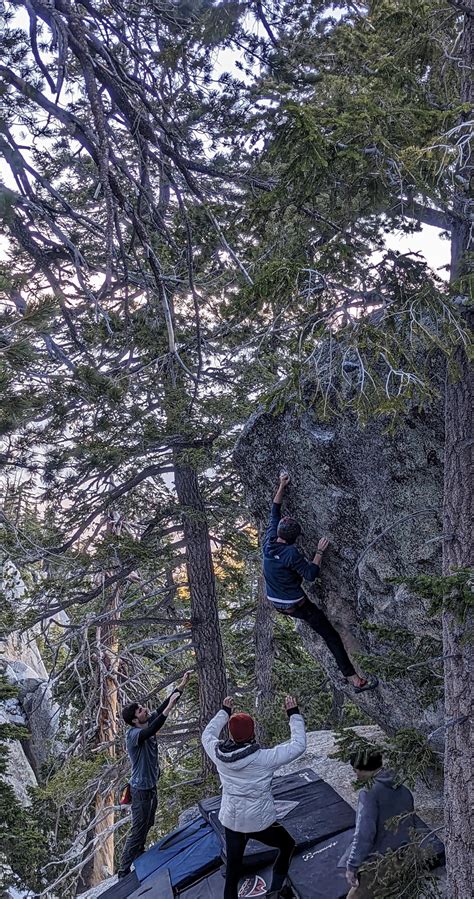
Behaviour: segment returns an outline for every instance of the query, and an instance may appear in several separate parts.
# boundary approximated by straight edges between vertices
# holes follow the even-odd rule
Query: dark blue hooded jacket
[[[293,544],[277,542],[277,531],[281,516],[281,504],[273,503],[263,545],[263,567],[268,599],[282,602],[295,603],[305,595],[301,585],[303,579],[312,582],[319,576],[320,570],[319,566],[307,560],[299,549]]]

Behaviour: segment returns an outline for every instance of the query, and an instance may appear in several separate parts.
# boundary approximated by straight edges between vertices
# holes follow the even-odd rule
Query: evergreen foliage
[[[374,414],[395,430],[407,409],[440,402],[448,379],[460,378],[459,351],[470,348],[466,312],[471,288],[465,265],[448,284],[417,255],[389,248],[386,237],[435,224],[450,238],[461,215],[457,197],[465,188],[462,167],[469,138],[469,111],[462,95],[462,67],[455,64],[463,16],[458,4],[436,0],[334,4],[321,0],[251,2],[135,2],[132,10],[120,0],[83,6],[7,0],[0,40],[1,151],[10,179],[0,186],[0,211],[7,248],[0,269],[0,375],[3,484],[2,553],[17,564],[28,583],[26,602],[1,610],[5,631],[34,627],[61,709],[61,755],[44,774],[30,813],[19,808],[6,784],[1,803],[9,824],[8,864],[34,890],[59,881],[60,896],[74,893],[70,846],[87,857],[96,794],[117,789],[126,772],[121,725],[116,729],[111,753],[103,743],[97,712],[105,678],[113,675],[118,702],[165,691],[177,672],[196,665],[201,622],[218,616],[227,657],[229,685],[247,710],[253,710],[256,542],[230,459],[236,434],[259,400],[271,410],[314,405],[320,416],[355,414],[363,425]],[[194,686],[181,705],[179,725],[163,736],[163,808],[156,832],[172,827],[182,806],[215,787],[197,755],[199,716],[216,699],[201,672],[200,694]],[[269,737],[287,736],[278,706],[289,685],[298,692],[310,727],[327,727],[334,721],[333,695],[313,662],[294,640],[290,622],[277,621],[273,703],[264,720]],[[383,660],[362,659],[366,668],[390,677],[409,676],[428,706],[440,696],[441,682],[430,662],[443,654],[434,638],[379,631]],[[445,578],[419,577],[406,582],[410,590],[431,602],[431,614],[451,613],[466,629],[473,606],[469,571],[463,569]],[[187,572],[191,538],[201,525],[213,553],[215,597],[209,597],[205,615],[197,616]],[[390,761],[409,782],[431,770],[438,760],[419,733],[403,730],[387,744]],[[404,888],[408,898],[427,873],[420,853],[414,847]],[[195,502],[184,502],[175,489],[179,470],[195,480]],[[364,721],[353,707],[345,707],[342,722]],[[356,736],[345,730],[340,751],[346,755]],[[236,57],[232,71],[219,61],[224,51]]]
[[[413,787],[418,779],[424,780],[428,785],[431,781],[435,772],[440,773],[441,767],[438,755],[432,750],[426,737],[413,728],[400,729],[393,737],[388,737],[380,744],[371,741],[349,728],[339,730],[336,739],[337,749],[332,756],[348,763],[354,754],[366,761],[370,752],[381,752],[385,760],[384,765],[394,771],[397,777],[409,786]],[[365,785],[359,781],[354,781],[354,786],[358,789]]]

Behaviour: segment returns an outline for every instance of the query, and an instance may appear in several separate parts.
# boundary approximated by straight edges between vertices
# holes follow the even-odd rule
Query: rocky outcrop
[[[44,666],[41,660],[38,667],[33,667],[20,659],[10,657],[11,641],[8,641],[2,661],[6,662],[5,673],[10,682],[18,688],[18,701],[31,736],[26,743],[26,752],[36,773],[46,761],[51,752],[58,725],[59,708],[53,699],[46,672],[43,673]],[[30,658],[32,648],[30,643],[26,648],[26,657]]]
[[[411,414],[394,433],[387,433],[386,422],[371,421],[364,430],[347,416],[328,423],[320,421],[310,410],[297,415],[290,410],[276,416],[262,411],[251,417],[235,449],[234,460],[244,486],[247,504],[259,526],[265,524],[281,468],[285,468],[292,477],[283,509],[298,519],[303,527],[302,548],[312,557],[319,537],[324,534],[332,541],[325,558],[320,587],[306,587],[341,634],[349,651],[387,656],[391,645],[364,628],[366,622],[391,630],[400,629],[420,640],[425,636],[440,639],[439,623],[429,618],[423,602],[409,594],[404,587],[391,583],[390,579],[423,573],[434,574],[440,571],[443,428],[441,416],[436,412]],[[327,671],[333,682],[363,708],[386,732],[413,725],[429,733],[439,725],[442,713],[439,702],[426,708],[408,670],[395,680],[382,680],[378,691],[355,696],[342,680],[324,643],[303,624],[297,624],[307,647]],[[413,648],[409,636],[406,640],[408,652]]]
[[[15,632],[0,641],[0,671],[18,690],[17,698],[0,704],[0,713],[4,716],[3,720],[27,726],[31,736],[20,744],[15,741],[9,743],[10,758],[15,756],[23,773],[25,784],[30,784],[31,778],[24,765],[24,758],[28,763],[35,781],[41,767],[46,761],[51,752],[58,728],[59,708],[53,699],[47,670],[44,665],[34,632],[19,633]],[[17,611],[25,601],[26,588],[20,574],[13,563],[8,560],[2,566],[2,588],[7,599]],[[17,794],[21,799],[25,792],[19,779]]]
[[[37,785],[37,779],[22,745],[19,741],[9,741],[7,745],[7,767],[4,778],[14,791],[17,798],[23,806],[27,806],[31,802],[27,789]],[[10,700],[0,704],[0,724],[16,724],[26,726],[26,720],[16,700]]]

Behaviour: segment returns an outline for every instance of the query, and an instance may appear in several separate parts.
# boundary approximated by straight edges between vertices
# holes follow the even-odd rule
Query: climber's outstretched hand
[[[328,548],[329,544],[329,539],[325,537],[323,537],[319,540],[318,544],[317,549],[318,552],[322,553]]]
[[[298,703],[296,698],[295,697],[291,695],[287,695],[285,699],[285,707],[286,711],[289,711],[298,707]]]
[[[233,709],[234,701],[232,697],[228,696],[224,698],[223,705],[224,706],[228,708]]]

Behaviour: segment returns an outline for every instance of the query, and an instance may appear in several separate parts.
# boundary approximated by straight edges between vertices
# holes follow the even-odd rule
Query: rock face
[[[30,732],[31,736],[25,743],[24,748],[27,757],[36,775],[49,756],[57,730],[59,709],[53,699],[48,680],[48,676],[35,640],[33,634],[25,635],[11,634],[7,640],[0,643],[0,663],[2,671],[11,683],[18,688],[18,707],[23,720],[15,722],[24,724]]]
[[[53,699],[47,671],[44,664],[33,632],[21,633],[14,632],[0,641],[0,671],[18,690],[18,700],[0,703],[0,714],[4,715],[3,720],[23,725],[27,727],[31,735],[22,745],[12,742],[10,746],[10,757],[14,752],[20,764],[24,755],[36,777],[51,752],[53,743],[58,729],[59,708]],[[12,607],[21,609],[25,602],[26,587],[19,572],[13,562],[6,560],[3,564],[1,572],[1,587]],[[20,793],[16,793],[23,799],[25,791],[19,784]],[[25,772],[25,783],[30,783],[29,775]]]
[[[392,436],[386,433],[385,425],[374,420],[363,430],[347,417],[323,424],[309,410],[298,416],[289,409],[278,416],[259,411],[249,421],[235,449],[234,460],[244,486],[248,506],[259,525],[265,525],[281,467],[289,472],[291,480],[282,509],[299,520],[304,531],[299,545],[312,558],[319,537],[326,534],[332,543],[324,558],[321,586],[305,588],[324,610],[341,635],[348,651],[387,655],[391,646],[363,628],[364,621],[393,630],[398,627],[421,638],[425,635],[441,639],[438,623],[428,618],[422,601],[412,596],[403,587],[388,583],[391,578],[424,573],[433,574],[440,572],[443,428],[440,414],[412,414]],[[379,690],[355,696],[340,675],[323,641],[303,624],[297,624],[308,649],[317,658],[337,686],[343,690],[387,732],[413,725],[428,733],[435,729],[441,721],[441,705],[423,708],[409,674],[394,681],[381,681]]]
[[[18,800],[25,806],[30,805],[30,798],[28,794],[28,787],[37,785],[36,777],[21,743],[17,741],[9,741],[7,745],[7,768],[4,777],[13,789]],[[17,703],[13,699],[0,705],[0,724],[19,724],[24,726],[26,722]]]

